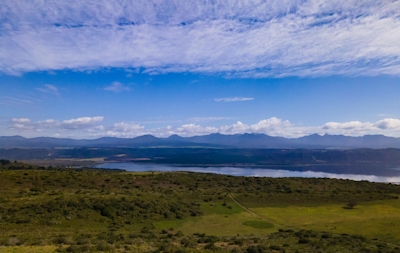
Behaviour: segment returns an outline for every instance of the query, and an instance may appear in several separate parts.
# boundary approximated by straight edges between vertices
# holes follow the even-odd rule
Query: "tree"
[[[349,200],[346,205],[347,210],[348,209],[352,209],[358,204],[356,200],[352,199],[354,200]]]

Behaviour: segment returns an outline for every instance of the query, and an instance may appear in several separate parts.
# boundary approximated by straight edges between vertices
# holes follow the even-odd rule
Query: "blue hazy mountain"
[[[359,137],[353,137],[341,135],[321,135],[315,134],[298,138],[293,138],[275,137],[262,134],[237,134],[233,135],[213,134],[208,135],[188,137],[182,137],[177,135],[173,135],[167,138],[159,138],[151,135],[147,135],[131,138],[104,137],[96,139],[83,139],[79,140],[75,139],[46,137],[26,138],[19,136],[6,136],[0,137],[0,148],[62,148],[85,147],[130,147],[134,148],[143,147],[206,147],[229,148],[283,148],[290,149],[294,148],[315,149],[342,149],[365,148],[400,148],[400,138],[389,137],[382,135],[367,135]]]

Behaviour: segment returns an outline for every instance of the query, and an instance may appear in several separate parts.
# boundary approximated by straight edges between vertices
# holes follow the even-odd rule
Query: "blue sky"
[[[164,137],[174,134],[185,136],[210,134],[263,133],[275,136],[296,137],[312,134],[341,134],[354,136],[377,134],[400,137],[400,1],[302,1],[298,0],[278,1],[163,1],[159,0],[129,1],[17,1],[5,0],[0,7],[0,135],[47,136],[78,138],[95,138],[104,136],[131,137],[147,134]]]

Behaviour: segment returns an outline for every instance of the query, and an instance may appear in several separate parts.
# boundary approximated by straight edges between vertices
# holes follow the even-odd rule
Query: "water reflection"
[[[373,166],[368,167],[364,166],[362,171],[351,166],[289,166],[269,168],[249,168],[227,167],[183,167],[163,165],[147,164],[121,163],[106,163],[96,166],[96,168],[123,169],[127,171],[137,172],[156,171],[166,172],[169,171],[183,171],[211,173],[239,176],[275,177],[289,177],[326,178],[347,179],[360,181],[361,180],[365,180],[375,182],[400,183],[400,168],[392,168],[392,169]],[[331,171],[336,171],[336,173],[329,172]]]

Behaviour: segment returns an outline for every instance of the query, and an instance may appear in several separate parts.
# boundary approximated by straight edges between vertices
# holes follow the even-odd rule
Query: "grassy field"
[[[400,186],[395,185],[332,179],[280,178],[256,178],[236,177],[210,174],[178,172],[172,173],[131,173],[116,171],[85,169],[46,168],[17,163],[9,163],[0,167],[0,252],[198,252],[394,252],[400,252],[400,200]],[[355,206],[349,207],[351,201]]]
[[[293,206],[280,208],[274,207],[253,208],[251,210],[263,217],[265,217],[283,225],[303,229],[307,229],[340,233],[358,234],[372,239],[374,238],[400,244],[400,212],[400,201],[396,200],[390,200],[374,201],[361,203],[352,209],[343,208],[343,205],[324,205],[312,207]]]
[[[247,235],[252,234],[256,235],[273,233],[284,226],[275,225],[247,211],[237,204],[232,199],[228,198],[226,200],[207,203],[203,203],[201,206],[204,213],[202,216],[194,218],[190,218],[176,222],[172,221],[161,221],[155,223],[156,228],[162,229],[173,228],[176,230],[180,230],[186,234],[203,233],[220,236],[234,236],[238,234]]]

